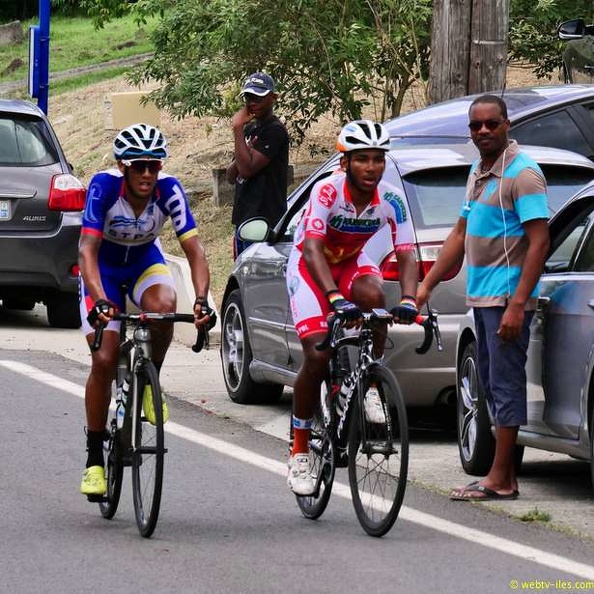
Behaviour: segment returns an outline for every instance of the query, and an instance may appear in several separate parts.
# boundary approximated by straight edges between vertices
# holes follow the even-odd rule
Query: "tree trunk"
[[[502,90],[506,76],[509,17],[509,0],[434,0],[433,9],[430,74],[428,94],[431,103],[458,97],[468,94]]]
[[[501,92],[504,87],[506,78],[509,19],[510,0],[473,0],[470,53],[470,64],[468,82],[468,93]]]
[[[430,73],[428,90],[429,102],[433,103],[467,94],[470,51],[470,35],[472,4],[472,0],[434,0],[433,7],[430,67]]]

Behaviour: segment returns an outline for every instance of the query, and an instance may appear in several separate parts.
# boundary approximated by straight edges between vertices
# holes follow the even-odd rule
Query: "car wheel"
[[[491,431],[491,424],[484,394],[478,375],[476,343],[471,341],[465,348],[459,363],[457,378],[457,437],[459,453],[462,466],[467,474],[483,476],[487,474],[493,462],[495,449],[495,441]]]
[[[235,403],[246,404],[269,403],[278,401],[283,391],[283,385],[268,383],[257,383],[250,377],[249,366],[252,360],[252,353],[249,341],[245,316],[239,290],[233,290],[224,304],[221,332],[221,357],[225,384],[230,397]]]
[[[14,310],[19,310],[30,311],[34,309],[35,305],[35,300],[31,299],[8,298],[2,300],[2,305],[5,309]]]
[[[79,328],[81,324],[79,308],[79,303],[77,294],[60,292],[47,299],[46,304],[48,321],[50,326],[56,328]]]

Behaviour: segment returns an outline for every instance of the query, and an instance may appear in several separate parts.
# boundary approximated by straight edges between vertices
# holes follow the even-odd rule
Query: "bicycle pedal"
[[[87,498],[89,502],[94,503],[106,503],[109,501],[107,497],[103,495],[87,495]]]

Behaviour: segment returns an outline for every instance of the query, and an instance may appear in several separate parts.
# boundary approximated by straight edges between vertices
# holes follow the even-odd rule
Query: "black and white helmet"
[[[378,149],[386,152],[390,150],[390,137],[388,131],[382,124],[374,122],[370,120],[355,120],[345,125],[342,129],[339,135],[336,146],[337,150],[344,153],[357,150],[370,149]]]
[[[121,131],[116,137],[113,143],[114,157],[118,160],[149,159],[165,159],[168,155],[166,139],[160,130],[150,125],[142,123],[138,123],[129,126]]]

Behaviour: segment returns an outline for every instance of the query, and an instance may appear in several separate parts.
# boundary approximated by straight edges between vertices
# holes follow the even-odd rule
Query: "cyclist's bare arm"
[[[85,286],[94,302],[107,299],[101,280],[100,272],[98,264],[98,254],[101,243],[101,237],[85,234],[80,237],[78,263]],[[105,324],[110,320],[114,313],[113,307],[106,312],[99,315],[98,323]]]
[[[206,324],[209,320],[209,316],[202,315],[202,311],[203,303],[198,303],[201,299],[206,300],[208,296],[210,280],[210,273],[204,249],[197,236],[193,236],[180,243],[185,254],[189,264],[191,272],[192,283],[194,287],[197,302],[194,306],[194,312],[197,316],[196,323],[198,325]]]
[[[416,295],[418,280],[418,270],[414,250],[398,250],[398,246],[395,246],[395,252],[399,267],[401,291],[402,295]]]

